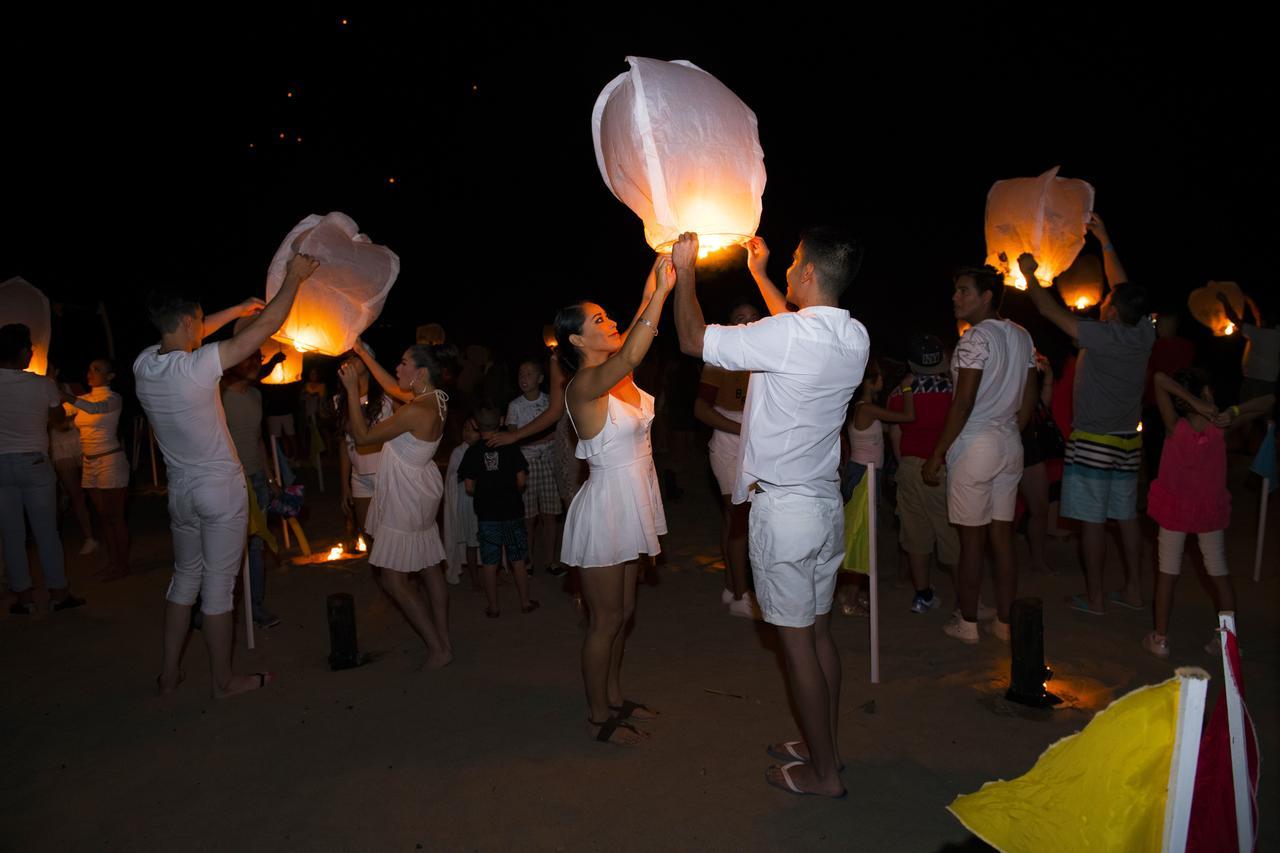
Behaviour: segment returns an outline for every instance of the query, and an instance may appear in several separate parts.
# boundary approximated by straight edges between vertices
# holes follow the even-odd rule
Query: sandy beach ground
[[[686,494],[666,507],[670,528],[656,586],[642,586],[623,675],[626,694],[663,711],[643,746],[625,750],[588,739],[578,661],[580,618],[557,580],[535,577],[541,610],[520,615],[513,586],[504,586],[501,619],[483,618],[483,596],[465,586],[451,588],[455,662],[444,671],[425,671],[423,646],[374,585],[362,560],[337,566],[269,566],[268,605],[284,619],[248,652],[240,629],[235,663],[240,671],[273,670],[279,679],[260,693],[215,702],[202,640],[195,636],[185,657],[186,682],[172,697],[156,697],[162,601],[172,560],[163,497],[135,495],[130,506],[135,576],[105,585],[89,579],[102,557],[67,555],[73,585],[90,603],[79,610],[31,618],[0,615],[1,850],[275,851],[722,850],[986,850],[944,808],[955,796],[1025,772],[1048,745],[1086,725],[1092,714],[1129,689],[1171,677],[1175,665],[1196,664],[1211,672],[1210,704],[1221,688],[1221,662],[1202,650],[1215,622],[1209,600],[1187,564],[1177,598],[1169,662],[1157,660],[1140,647],[1150,613],[1114,609],[1103,618],[1072,612],[1063,597],[1083,589],[1072,544],[1051,544],[1050,557],[1060,575],[1022,574],[1019,595],[1042,596],[1051,688],[1068,700],[1054,711],[1031,711],[1005,702],[1009,649],[986,635],[978,646],[962,646],[940,633],[952,601],[948,582],[938,577],[946,606],[924,616],[909,613],[910,585],[898,583],[896,538],[887,525],[881,535],[882,684],[869,684],[868,620],[835,616],[845,675],[840,730],[849,798],[841,802],[791,796],[765,785],[766,743],[796,736],[771,628],[727,615],[719,600],[717,508],[701,476],[685,476]],[[1237,501],[1228,552],[1238,595],[1246,690],[1263,752],[1262,802],[1278,755],[1277,574],[1280,533],[1274,501],[1263,583],[1251,581],[1259,479],[1247,472],[1247,458],[1232,456],[1231,484]],[[336,591],[355,596],[361,650],[374,658],[358,670],[329,672],[325,598]],[[337,542],[342,530],[331,470],[327,495],[311,494],[306,528],[317,550]],[[1264,808],[1258,849],[1280,848],[1280,821]],[[1119,586],[1119,557],[1113,548],[1107,584]]]

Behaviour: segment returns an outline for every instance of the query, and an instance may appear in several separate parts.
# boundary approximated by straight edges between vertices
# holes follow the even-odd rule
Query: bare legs
[[[610,706],[621,704],[620,669],[624,651],[626,626],[634,614],[636,581],[639,562],[633,561],[622,565],[587,569],[581,572],[582,591],[589,609],[589,620],[581,657],[583,679],[589,710],[589,720],[599,724],[610,716]],[[635,743],[643,736],[619,727],[611,739],[620,743]]]
[[[782,644],[789,682],[798,711],[800,728],[809,751],[809,762],[789,771],[793,782],[803,790],[837,797],[844,789],[839,777],[839,765],[837,728],[841,682],[839,654],[829,630],[830,613],[818,615],[813,626],[798,628],[778,626],[778,631]],[[771,767],[769,775],[776,784],[784,785],[780,770]]]
[[[427,666],[431,668],[443,667],[452,661],[452,649],[448,639],[447,608],[447,584],[439,565],[422,570],[422,577],[430,604],[429,613],[427,603],[410,582],[410,574],[383,568],[376,575],[381,587],[396,604],[429,649]]]
[[[213,696],[223,698],[256,689],[265,683],[257,675],[235,675],[232,670],[232,660],[234,621],[232,611],[219,614],[204,614],[201,630],[208,651],[213,685]],[[182,655],[190,629],[191,605],[182,605],[166,600],[164,627],[162,670],[159,680],[160,693],[165,694],[173,691],[181,680],[180,665]]]
[[[733,595],[734,599],[740,599],[747,591],[747,580],[748,558],[747,538],[749,503],[734,505],[729,495],[722,495],[723,509],[721,536],[721,546],[726,565],[726,586]]]
[[[526,611],[531,607],[530,592],[530,582],[526,560],[511,560],[510,565],[519,597],[522,611]],[[497,615],[500,610],[498,595],[498,564],[490,565],[481,566],[485,591],[488,601],[488,615]]]
[[[1106,522],[1082,522],[1082,547],[1087,599],[1091,608],[1099,613],[1105,609],[1105,595],[1103,587],[1103,576],[1106,552]],[[1135,518],[1117,522],[1120,531],[1124,561],[1125,583],[1122,595],[1132,605],[1141,606],[1140,570],[1141,536],[1139,521]]]
[[[556,516],[548,513],[541,513],[536,516],[526,517],[525,522],[529,546],[529,567],[535,570],[539,569],[546,570],[553,561],[553,551],[557,537],[556,526]]]
[[[1031,571],[1048,572],[1048,566],[1045,551],[1049,517],[1049,484],[1044,462],[1024,468],[1019,488],[1026,502],[1028,516],[1027,525],[1027,538],[1029,550]]]
[[[103,580],[112,580],[129,575],[129,536],[124,512],[126,492],[126,488],[104,489],[91,488],[86,490],[93,505],[98,514],[107,546],[110,567]]]
[[[997,616],[1000,622],[1007,624],[1011,605],[1016,594],[1017,575],[1013,547],[1011,521],[993,521],[987,526],[957,526],[960,535],[961,552],[957,584],[957,596],[963,620],[976,623],[985,546],[989,543],[992,551],[997,599]]]
[[[76,457],[69,459],[59,459],[54,462],[54,469],[60,484],[68,495],[71,506],[84,540],[87,542],[93,539],[91,521],[85,499],[84,491],[81,485],[81,467]]]

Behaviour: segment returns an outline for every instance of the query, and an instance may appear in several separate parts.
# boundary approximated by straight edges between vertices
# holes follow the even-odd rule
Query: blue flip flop
[[[1097,610],[1092,608],[1087,600],[1084,596],[1078,594],[1069,597],[1067,601],[1071,608],[1074,610],[1096,616],[1100,616],[1105,615],[1105,611]]]
[[[1106,597],[1108,602],[1131,610],[1142,611],[1146,609],[1146,605],[1133,605],[1126,600],[1121,593],[1117,591],[1113,591]]]

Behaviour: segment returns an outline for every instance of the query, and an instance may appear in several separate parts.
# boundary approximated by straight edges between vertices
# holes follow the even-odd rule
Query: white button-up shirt
[[[735,504],[746,501],[752,485],[758,483],[766,489],[823,497],[839,497],[839,438],[854,389],[861,383],[870,349],[869,335],[863,325],[842,309],[820,306],[772,316],[748,325],[706,327],[703,343],[703,361],[730,371],[752,371],[743,418],[739,472],[732,499]]]

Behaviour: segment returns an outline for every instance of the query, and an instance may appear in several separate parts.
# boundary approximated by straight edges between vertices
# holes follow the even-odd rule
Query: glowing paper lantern
[[[1081,254],[1071,266],[1057,278],[1056,282],[1060,293],[1067,307],[1083,311],[1096,305],[1102,298],[1104,279],[1103,269],[1097,257],[1092,254]]]
[[[1228,318],[1218,297],[1218,293],[1225,294],[1237,317],[1244,316],[1245,298],[1239,286],[1234,282],[1219,282],[1211,281],[1206,285],[1191,292],[1188,301],[1188,308],[1195,319],[1212,330],[1215,336],[1225,336],[1233,334],[1236,330],[1235,326]]]
[[[268,302],[281,287],[289,259],[296,252],[313,256],[321,265],[301,286],[293,309],[275,338],[293,345],[300,352],[314,351],[335,356],[350,350],[355,340],[379,315],[399,271],[399,259],[390,249],[371,242],[367,236],[359,233],[356,223],[344,214],[335,212],[324,216],[310,215],[291,230],[273,257],[267,276],[266,297]]]
[[[50,307],[48,300],[41,291],[20,277],[14,277],[0,284],[0,326],[19,323],[27,326],[31,335],[33,355],[27,371],[40,375],[46,374],[51,333]]]
[[[418,326],[416,332],[416,343],[426,345],[443,345],[446,341],[446,332],[441,324],[433,322]]]
[[[291,345],[270,339],[262,347],[264,362],[279,353],[283,353],[285,357],[283,361],[276,364],[269,375],[261,380],[263,384],[282,385],[301,381],[303,377],[303,355]]]
[[[556,335],[554,325],[548,324],[543,327],[542,337],[544,345],[549,348],[554,349],[558,344],[558,339]]]
[[[1042,286],[1050,286],[1055,278],[1070,267],[1083,247],[1087,222],[1093,208],[1095,189],[1085,181],[1057,177],[1058,166],[1037,177],[997,181],[989,191],[986,210],[985,231],[988,255],[987,262],[1005,275],[1005,284],[1024,290],[1027,284],[1017,264],[1018,256],[1030,252],[1039,264],[1035,276]]]
[[[631,69],[612,80],[599,95],[591,117],[597,164],[609,190],[643,220],[646,240],[655,250],[667,252],[681,232],[698,232],[702,254],[740,243],[754,235],[760,219],[766,175],[755,115],[737,96],[714,77],[686,60],[664,61],[640,57],[626,57]]]

